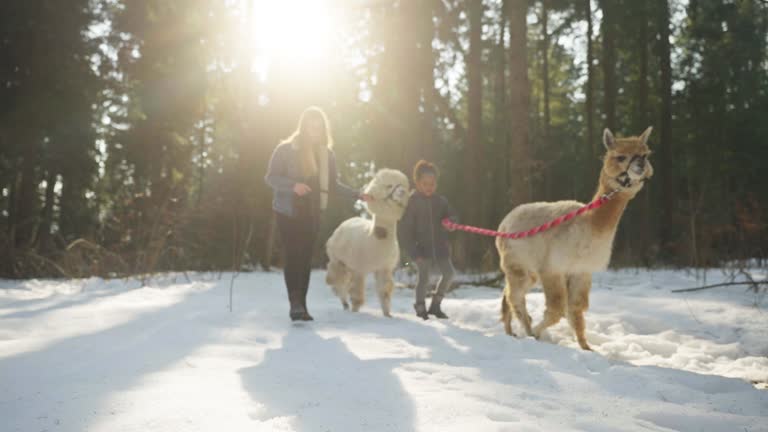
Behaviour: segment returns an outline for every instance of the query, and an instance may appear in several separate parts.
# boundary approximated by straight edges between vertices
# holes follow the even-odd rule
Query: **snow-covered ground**
[[[451,320],[422,322],[412,314],[412,290],[397,289],[393,302],[394,319],[383,318],[370,286],[367,306],[358,315],[344,311],[323,282],[323,272],[314,273],[309,303],[316,322],[296,325],[288,321],[286,297],[280,273],[241,274],[235,281],[234,312],[228,312],[229,276],[194,275],[191,283],[182,276],[157,278],[142,289],[136,281],[71,280],[67,281],[0,281],[0,431],[509,431],[572,430],[599,431],[768,431],[768,391],[759,389],[768,378],[768,303],[737,286],[687,294],[670,294],[670,289],[700,284],[684,272],[621,272],[597,274],[587,318],[587,336],[595,352],[580,351],[564,321],[551,329],[543,341],[507,337],[498,321],[499,289],[466,287],[453,292],[444,304]],[[528,295],[529,309],[537,322],[543,310],[543,294],[535,292]],[[707,282],[716,282],[719,276],[712,272]]]

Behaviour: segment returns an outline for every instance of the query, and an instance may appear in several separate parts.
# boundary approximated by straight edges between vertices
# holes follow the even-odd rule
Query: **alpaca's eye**
[[[626,160],[626,156],[621,155],[623,156],[617,156],[616,159],[618,162],[624,162]]]

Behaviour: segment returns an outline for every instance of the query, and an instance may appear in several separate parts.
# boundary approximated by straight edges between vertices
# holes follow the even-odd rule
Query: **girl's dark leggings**
[[[445,294],[453,279],[455,271],[453,266],[449,257],[440,257],[435,260],[429,259],[422,259],[417,263],[418,273],[418,283],[415,291],[416,303],[424,303],[427,292],[427,285],[429,281],[430,275],[437,268],[441,274],[441,278],[438,282],[436,291],[434,295],[438,298],[438,302]]]

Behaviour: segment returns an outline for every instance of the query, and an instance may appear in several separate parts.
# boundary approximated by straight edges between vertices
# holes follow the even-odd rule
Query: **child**
[[[438,180],[438,170],[432,163],[422,160],[415,165],[413,172],[413,179],[416,189],[409,201],[405,212],[400,222],[398,231],[400,243],[417,267],[419,276],[415,295],[416,301],[414,305],[416,315],[425,320],[430,314],[443,319],[448,318],[440,306],[443,297],[453,278],[454,270],[451,260],[447,232],[441,222],[446,217],[456,222],[456,213],[443,196],[435,194]],[[435,292],[428,310],[425,305],[426,289],[430,274],[436,265],[442,274]]]

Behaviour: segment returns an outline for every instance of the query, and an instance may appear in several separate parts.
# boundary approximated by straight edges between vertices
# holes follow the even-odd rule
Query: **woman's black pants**
[[[314,245],[318,235],[319,221],[306,212],[302,212],[294,217],[287,216],[276,212],[277,223],[283,246],[285,260],[284,269],[284,277],[291,309],[293,311],[307,310],[306,300],[309,284]]]

